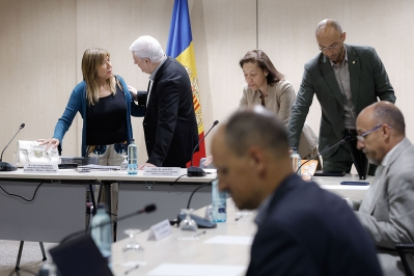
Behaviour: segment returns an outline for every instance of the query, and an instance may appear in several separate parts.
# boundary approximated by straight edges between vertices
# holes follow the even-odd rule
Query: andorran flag
[[[187,0],[175,0],[172,16],[167,47],[167,55],[173,57],[183,65],[187,71],[190,77],[193,95],[193,101],[197,122],[199,138],[201,140],[204,135],[202,116],[202,112],[199,97],[199,91],[197,81],[197,74],[192,37],[191,25],[189,15],[188,3]],[[199,166],[199,162],[200,158],[205,157],[205,145],[203,140],[199,146],[199,151],[193,155],[194,166]]]

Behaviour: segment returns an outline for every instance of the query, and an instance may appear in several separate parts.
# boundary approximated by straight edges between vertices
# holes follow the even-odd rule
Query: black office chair
[[[399,255],[401,259],[405,272],[407,276],[413,276],[413,273],[409,265],[408,264],[407,258],[414,256],[414,244],[396,244],[396,248]]]

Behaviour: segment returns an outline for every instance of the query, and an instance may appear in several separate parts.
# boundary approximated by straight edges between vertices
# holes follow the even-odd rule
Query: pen
[[[139,265],[137,265],[125,271],[124,274],[125,275],[129,274],[129,273],[138,268],[139,268]]]
[[[203,234],[207,234],[206,233],[205,229],[204,231],[202,231],[194,235],[194,237],[197,237]]]

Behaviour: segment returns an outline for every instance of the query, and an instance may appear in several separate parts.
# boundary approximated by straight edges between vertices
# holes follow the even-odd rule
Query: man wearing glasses
[[[320,53],[306,64],[302,81],[295,104],[293,105],[291,118],[289,126],[289,139],[292,147],[297,147],[299,142],[300,134],[315,93],[322,109],[319,140],[319,152],[322,152],[324,171],[337,172],[350,172],[353,162],[361,179],[365,179],[368,163],[364,154],[356,148],[356,140],[352,140],[328,151],[323,151],[348,136],[356,136],[356,117],[363,108],[379,100],[395,102],[394,90],[390,83],[384,66],[373,47],[357,46],[345,44],[346,34],[336,20],[326,19],[318,23],[315,34]],[[375,168],[371,168],[370,174],[374,173]]]
[[[371,163],[378,165],[374,179],[366,193],[359,209],[356,214],[364,228],[368,231],[379,251],[379,259],[385,275],[404,275],[400,265],[398,269],[399,258],[395,250],[396,243],[414,243],[414,147],[405,135],[405,127],[404,118],[399,109],[389,102],[377,102],[361,111],[356,121],[358,136],[357,148],[363,151]],[[407,258],[411,266],[414,267],[414,260]]]

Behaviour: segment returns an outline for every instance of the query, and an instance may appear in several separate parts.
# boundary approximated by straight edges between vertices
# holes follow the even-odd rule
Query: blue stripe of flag
[[[190,22],[188,4],[187,0],[175,0],[174,5],[171,22],[167,47],[166,51],[167,55],[175,58],[180,55],[183,51],[189,47],[192,40],[191,24]]]

